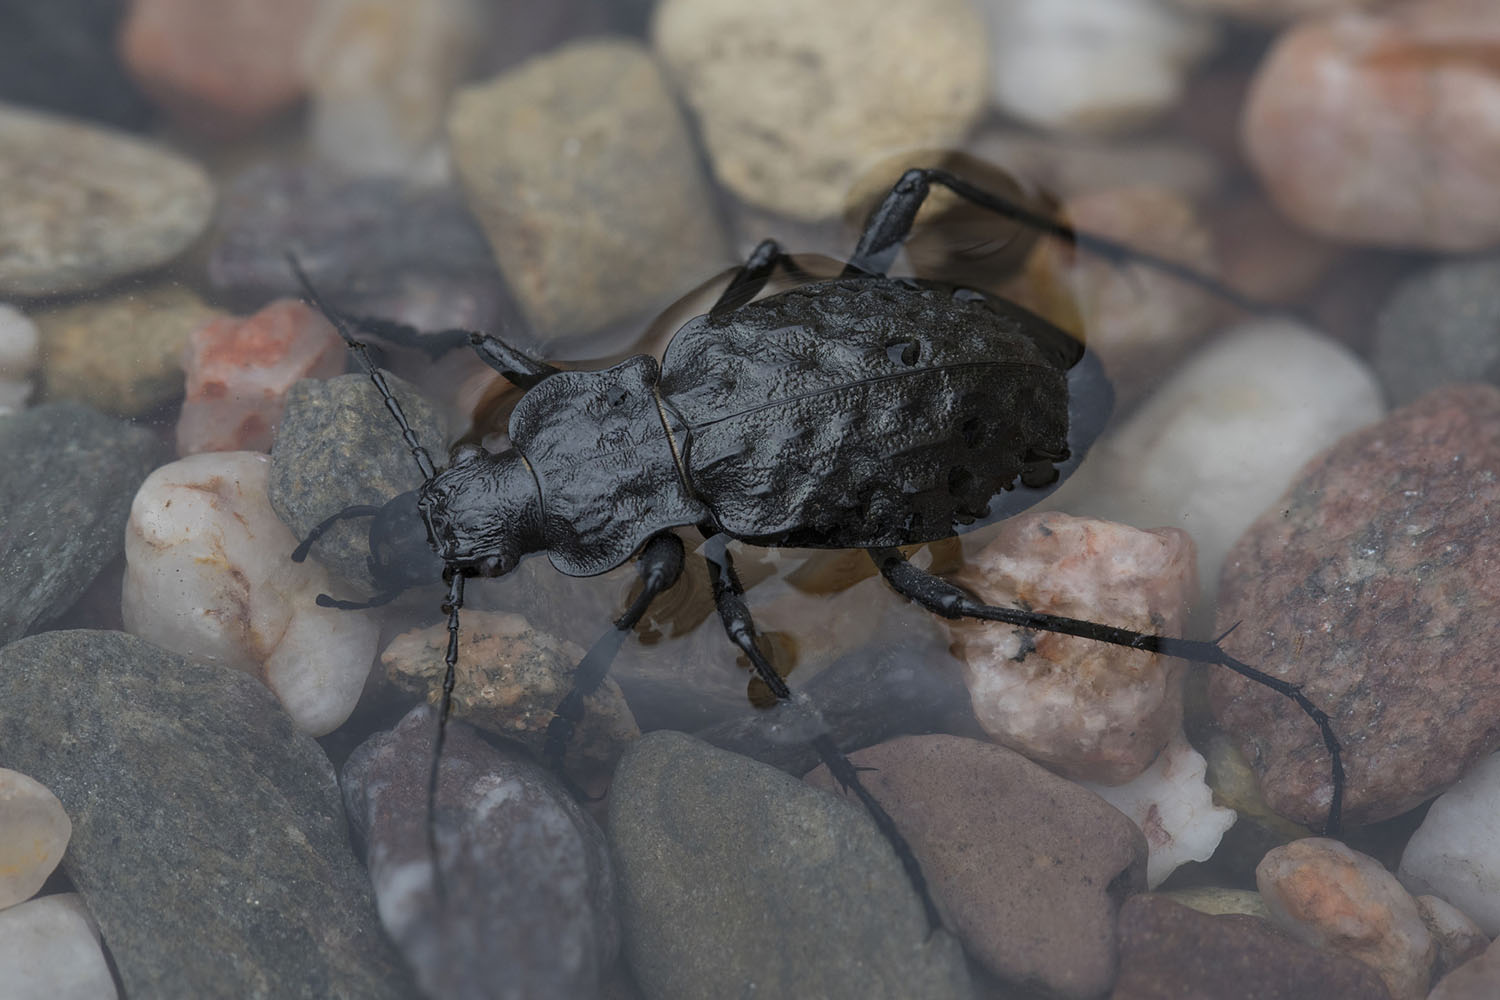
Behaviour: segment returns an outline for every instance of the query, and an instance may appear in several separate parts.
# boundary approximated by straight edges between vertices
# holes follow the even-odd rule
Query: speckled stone
[[[222,313],[206,305],[196,293],[177,283],[162,283],[128,289],[112,296],[38,310],[33,314],[45,345],[44,392],[49,399],[72,399],[119,416],[139,416],[182,396],[184,389],[182,353],[193,330]]]
[[[711,192],[690,139],[686,123],[654,61],[642,46],[621,39],[579,42],[538,57],[487,82],[463,88],[451,103],[448,137],[468,201],[536,334],[550,344],[657,309],[732,260]]]
[[[180,254],[207,227],[214,203],[214,186],[201,168],[175,153],[111,129],[0,104],[0,190],[7,192],[0,204],[0,295],[37,296],[91,290],[119,277],[159,266]]]
[[[877,0],[825,0],[812,5],[793,0],[765,0],[751,7],[733,0],[666,0],[656,8],[652,31],[653,45],[697,116],[716,176],[725,187],[750,203],[802,220],[836,217],[856,179],[885,156],[916,149],[955,146],[985,109],[989,34],[976,6],[967,0],[914,0],[894,5]]]
[[[1481,626],[1500,612],[1500,577],[1494,572],[1492,515],[1500,501],[1500,388],[1470,384],[1437,390],[1370,428],[1350,434],[1307,465],[1287,493],[1261,516],[1229,554],[1222,579],[1217,629],[1244,622],[1223,644],[1232,655],[1273,675],[1303,684],[1307,697],[1327,711],[1342,742],[1348,774],[1344,817],[1353,824],[1401,814],[1445,787],[1500,744],[1494,723],[1500,708],[1500,635]],[[1212,710],[1251,761],[1271,808],[1304,824],[1322,824],[1331,793],[1328,758],[1317,729],[1295,705],[1279,694],[1220,670],[1209,681]]]
[[[31,636],[0,649],[0,762],[38,778],[56,793],[73,820],[73,836],[62,867],[93,912],[116,963],[126,995],[187,1000],[205,997],[406,1000],[412,988],[378,922],[366,875],[353,855],[333,768],[316,742],[300,732],[262,684],[236,670],[190,662],[122,632],[66,631]]]
[[[1308,838],[1271,851],[1256,869],[1257,886],[1275,922],[1306,943],[1358,959],[1377,971],[1394,1000],[1424,1000],[1438,956],[1438,945],[1426,927],[1416,903],[1390,872],[1374,859],[1354,851],[1339,842],[1322,838]]]
[[[1441,385],[1480,379],[1500,384],[1500,256],[1485,257],[1449,260],[1415,274],[1401,282],[1377,315],[1373,355],[1374,366],[1391,398],[1402,405]]]
[[[1145,888],[1145,843],[1128,819],[1100,799],[1002,747],[950,735],[905,736],[851,754],[866,789],[886,808],[917,856],[937,906],[971,955],[1004,981],[1041,988],[1058,997],[1093,997],[1107,988],[1116,970],[1115,917],[1126,897]],[[819,788],[837,790],[825,767],[818,767],[805,780]]]

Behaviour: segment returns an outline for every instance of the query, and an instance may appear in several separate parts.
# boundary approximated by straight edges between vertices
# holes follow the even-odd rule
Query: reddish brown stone
[[[1120,971],[1110,1000],[1364,1000],[1388,1000],[1389,993],[1375,972],[1357,960],[1325,952],[1298,942],[1263,918],[1238,914],[1208,915],[1159,896],[1141,895],[1128,900],[1119,914]]]
[[[1350,435],[1306,466],[1290,490],[1257,521],[1231,552],[1222,575],[1218,627],[1240,626],[1224,643],[1230,652],[1251,665],[1304,686],[1307,697],[1330,714],[1349,772],[1344,814],[1354,824],[1398,815],[1440,791],[1500,744],[1500,536],[1491,520],[1500,505],[1500,390],[1484,385],[1458,385],[1433,392],[1376,425]],[[1303,823],[1322,824],[1331,793],[1328,756],[1315,725],[1286,698],[1221,670],[1209,682],[1213,710],[1255,769],[1271,808]]]

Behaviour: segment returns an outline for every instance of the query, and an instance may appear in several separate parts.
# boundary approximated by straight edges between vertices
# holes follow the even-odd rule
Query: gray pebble
[[[199,166],[174,153],[108,128],[0,104],[0,216],[0,295],[37,296],[91,290],[119,277],[157,267],[180,254],[207,227],[214,204],[213,184]]]
[[[96,917],[128,996],[164,998],[394,998],[410,996],[411,987],[378,923],[366,878],[350,850],[334,770],[314,740],[299,732],[263,685],[234,669],[193,663],[121,632],[69,631],[32,636],[0,649],[0,764],[33,775],[56,793],[73,821],[73,836],[62,866]]]
[[[1431,389],[1453,382],[1483,380],[1500,384],[1500,256],[1450,260],[1403,280],[1377,317],[1373,355],[1374,367],[1395,405],[1404,405]]]
[[[619,930],[614,909],[614,880],[603,832],[548,772],[523,757],[497,752],[472,728],[456,721],[448,726],[437,805],[445,894],[440,903],[433,887],[425,821],[435,713],[424,704],[412,710],[392,731],[375,735],[355,751],[342,771],[344,794],[355,829],[363,841],[383,920],[429,996],[518,1000],[584,1000],[599,994],[601,976],[618,954]]]
[[[9,642],[66,611],[76,601],[96,575],[123,551],[124,530],[133,494],[151,470],[165,458],[165,450],[152,434],[77,403],[54,403],[0,418],[0,453],[8,459],[0,468],[0,564],[8,568],[0,577],[0,643]]]
[[[610,796],[610,837],[620,878],[627,957],[644,994],[658,999],[735,997],[926,998],[970,997],[972,989],[961,948],[944,930],[930,933],[920,903],[894,852],[863,810],[766,766],[678,733],[658,732],[643,737],[623,756]]]

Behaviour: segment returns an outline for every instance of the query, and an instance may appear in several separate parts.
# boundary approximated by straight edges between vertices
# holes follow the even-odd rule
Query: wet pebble
[[[114,1000],[119,995],[100,944],[99,930],[82,897],[74,892],[45,896],[0,912],[0,978],[7,1000]]]
[[[464,723],[449,724],[437,797],[438,841],[446,896],[440,901],[433,887],[426,819],[435,712],[419,705],[390,732],[378,733],[355,750],[342,772],[344,794],[357,836],[362,840],[383,924],[414,970],[420,987],[430,996],[506,998],[510,1000],[580,1000],[598,995],[602,976],[619,951],[619,930],[614,909],[614,880],[604,834],[548,772],[522,757],[497,751]]]
[[[1438,945],[1428,930],[1415,901],[1380,863],[1333,840],[1310,837],[1271,851],[1256,869],[1257,886],[1275,922],[1306,943],[1358,959],[1377,971],[1394,1000],[1422,1000],[1426,995],[1438,955]]]
[[[572,688],[576,669],[586,653],[583,648],[532,627],[524,617],[509,613],[472,610],[463,613],[451,715],[479,728],[519,742],[541,757],[555,710]],[[613,764],[627,743],[640,733],[616,682],[608,677],[584,703],[586,713],[567,744],[568,763],[597,768]],[[435,706],[440,699],[449,634],[446,622],[400,634],[382,652],[381,661],[394,685],[418,694]]]
[[[1490,944],[1490,939],[1476,923],[1456,907],[1435,896],[1429,895],[1417,895],[1415,901],[1424,924],[1438,946],[1438,957],[1433,974],[1434,979],[1440,978],[1461,965],[1480,956]]]
[[[1491,944],[1480,956],[1464,964],[1440,980],[1428,995],[1427,1000],[1490,1000],[1500,993],[1500,944]]]
[[[471,207],[536,335],[549,345],[658,308],[731,258],[728,244],[684,118],[648,51],[624,39],[578,42],[532,60],[489,81],[461,89],[451,104],[447,126],[451,149]]]
[[[123,633],[76,631],[35,635],[0,649],[0,758],[51,787],[73,820],[73,836],[62,867],[97,919],[128,996],[271,998],[406,998],[412,989],[378,923],[365,874],[351,852],[334,770],[315,741],[302,733],[261,684],[236,670],[192,662]]]
[[[1216,44],[1211,22],[1158,0],[984,0],[992,34],[992,100],[1006,113],[1043,129],[1089,132],[1113,132],[1137,127],[1170,107],[1180,98],[1188,71]]]
[[[1430,893],[1459,908],[1490,936],[1500,936],[1500,834],[1493,820],[1500,811],[1500,755],[1491,755],[1467,773],[1458,783],[1437,798],[1404,849],[1397,874],[1412,893]]]
[[[221,0],[209,6],[190,0],[134,0],[119,35],[120,56],[137,84],[184,127],[211,137],[227,138],[247,132],[300,98],[306,90],[299,52],[316,6],[303,0]]]
[[[1449,383],[1476,380],[1500,382],[1500,256],[1449,260],[1404,279],[1377,315],[1373,363],[1392,399],[1398,404],[1408,403],[1430,390]]]
[[[862,809],[766,766],[677,733],[661,731],[641,737],[623,757],[610,793],[609,835],[619,877],[626,956],[644,994],[663,999],[740,995],[749,987],[766,996],[817,996],[829,998],[968,998],[972,992],[960,945],[942,930],[930,934],[920,903],[892,849]]]
[[[1374,971],[1359,961],[1301,943],[1263,918],[1239,914],[1207,915],[1157,895],[1139,895],[1129,900],[1119,913],[1120,973],[1110,996],[1112,1000],[1164,1000],[1168,998],[1196,997],[1232,1000],[1383,1000],[1390,995]]]
[[[299,541],[327,517],[356,504],[380,505],[421,485],[422,477],[383,401],[366,374],[352,373],[325,381],[304,380],[291,387],[272,451],[269,494],[273,509]],[[367,568],[370,522],[363,518],[341,522],[326,532],[312,549],[312,558],[359,587],[375,589]],[[439,466],[446,463],[446,435],[432,407],[409,385],[387,374],[385,378],[418,438]],[[413,505],[411,518],[421,517]]]
[[[34,314],[44,347],[43,387],[48,399],[73,399],[109,413],[129,417],[141,416],[184,395],[183,352],[194,329],[222,314],[204,303],[196,293],[177,283],[160,283],[82,302],[37,310]]]
[[[290,558],[297,541],[272,511],[266,492],[271,460],[263,454],[244,451],[204,453],[156,469],[136,492],[125,533],[126,572],[121,596],[125,629],[162,647],[194,659],[240,670],[258,678],[276,695],[301,730],[322,736],[340,726],[353,710],[375,657],[379,627],[371,617],[315,605],[316,596],[334,589],[324,568],[312,562],[294,563]]]
[[[206,228],[215,202],[213,184],[199,166],[175,153],[111,129],[0,104],[0,188],[7,192],[0,204],[0,295],[37,296],[91,290],[122,276],[153,268],[175,258]]]
[[[39,4],[9,4],[0,9],[0,100],[100,121],[127,129],[138,129],[148,124],[150,106],[129,79],[118,58],[115,41],[125,7],[114,0],[52,0]]]
[[[1182,661],[1080,638],[962,619],[947,623],[980,724],[996,740],[1069,777],[1119,784],[1140,775],[1180,727],[1182,716]],[[1196,592],[1192,539],[1177,529],[1144,530],[1052,512],[1027,512],[1003,523],[994,539],[952,579],[989,604],[1011,606],[1149,632],[1180,635],[1187,606]]]
[[[919,0],[893,5],[874,0],[827,0],[811,6],[794,0],[767,0],[751,8],[732,0],[667,0],[656,9],[652,35],[655,48],[695,113],[717,178],[728,190],[749,203],[802,220],[831,218],[843,211],[847,194],[861,175],[884,157],[907,150],[954,146],[980,117],[985,105],[988,33],[976,7],[967,0]]]
[[[1474,250],[1500,242],[1500,203],[1492,196],[1500,178],[1500,125],[1489,109],[1500,96],[1500,78],[1489,60],[1500,38],[1500,25],[1490,0],[1431,0],[1368,11],[1350,10],[1299,22],[1280,36],[1258,70],[1242,117],[1244,150],[1273,200],[1290,221],[1333,239],[1368,245],[1453,251]]]
[[[27,900],[37,893],[60,861],[71,833],[71,824],[60,802],[45,786],[24,774],[0,767],[0,910]]]
[[[1385,413],[1380,391],[1372,374],[1353,354],[1329,339],[1288,321],[1264,320],[1238,326],[1196,354],[1115,431],[1096,446],[1074,480],[1066,485],[1068,510],[1137,525],[1172,525],[1190,533],[1198,548],[1198,577],[1204,599],[1211,601],[1226,551],[1263,510],[1273,503],[1303,463],[1344,434],[1378,420]]]
[[[1373,426],[1349,435],[1304,467],[1293,486],[1257,520],[1226,558],[1217,617],[1219,631],[1243,622],[1223,643],[1231,655],[1277,677],[1303,684],[1306,697],[1329,713],[1342,743],[1348,779],[1344,815],[1351,824],[1370,822],[1402,813],[1451,784],[1498,745],[1493,720],[1500,711],[1500,652],[1495,631],[1484,627],[1500,610],[1500,583],[1493,572],[1491,515],[1500,499],[1500,390],[1484,384],[1438,389]],[[1321,824],[1331,796],[1328,757],[1317,728],[1288,698],[1220,670],[1208,682],[1213,712],[1254,766],[1271,808],[1302,823]]]
[[[22,310],[0,302],[0,417],[24,408],[33,391],[31,377],[39,361],[39,334],[35,324]]]
[[[1179,732],[1164,747],[1148,769],[1126,784],[1110,786],[1081,783],[1129,817],[1143,831],[1148,847],[1147,886],[1154,889],[1186,861],[1206,861],[1212,857],[1226,831],[1237,821],[1235,811],[1215,805],[1213,793],[1205,782],[1206,763]]]
[[[186,395],[176,427],[178,456],[214,451],[269,451],[291,387],[302,378],[326,379],[342,373],[347,363],[346,344],[328,321],[301,301],[277,300],[249,317],[218,317],[199,326],[191,332],[182,360],[186,378]]]
[[[12,570],[0,574],[0,643],[8,642],[61,615],[82,593],[99,572],[121,553],[131,496],[163,455],[155,436],[75,403],[52,403],[0,418],[0,452],[7,460],[0,468],[0,564]]]
[[[1114,919],[1125,898],[1145,887],[1144,843],[1130,822],[1100,799],[1001,746],[944,735],[903,737],[850,754],[863,784],[885,808],[913,849],[946,923],[987,970],[1009,983],[1043,987],[1051,996],[1095,996],[1107,988],[1115,970]],[[837,786],[823,766],[805,780],[832,792]]]

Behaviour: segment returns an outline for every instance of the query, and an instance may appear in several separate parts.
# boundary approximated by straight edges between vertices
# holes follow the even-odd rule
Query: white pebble
[[[61,803],[53,793],[37,781],[16,771],[0,768],[0,910],[22,902],[37,893],[61,860],[71,834],[71,823]]]
[[[1459,908],[1492,938],[1500,934],[1500,830],[1495,821],[1500,812],[1500,753],[1486,759],[1434,802],[1421,825],[1410,839],[1401,858],[1397,876],[1413,894],[1432,894]]]
[[[1070,511],[1141,526],[1173,526],[1189,532],[1197,544],[1199,580],[1205,604],[1213,600],[1225,555],[1251,523],[1280,497],[1305,462],[1346,434],[1380,420],[1385,412],[1384,397],[1369,367],[1333,340],[1286,320],[1257,320],[1240,325],[1196,354],[1117,430],[1094,448],[1060,504]]]
[[[1211,21],[1154,0],[985,0],[992,31],[992,96],[1000,109],[1023,120],[1050,129],[1085,132],[1111,132],[1134,127],[1171,107],[1181,96],[1188,70],[1214,47],[1216,38]]]
[[[1236,811],[1214,805],[1212,791],[1205,781],[1206,763],[1179,732],[1146,771],[1130,783],[1113,787],[1079,782],[1125,813],[1144,831],[1148,847],[1147,886],[1154,889],[1185,861],[1208,861],[1237,817]]]
[[[143,483],[132,505],[125,546],[127,563],[122,602],[127,631],[195,660],[218,663],[248,672],[265,682],[301,729],[317,737],[338,728],[353,710],[375,656],[379,625],[366,614],[317,607],[316,595],[331,591],[329,576],[316,562],[292,563],[290,556],[298,541],[274,513],[267,497],[269,456],[248,451],[198,454],[158,469]]]
[[[29,378],[37,366],[39,358],[39,339],[37,327],[27,316],[14,307],[0,302],[0,414],[12,413],[23,408],[31,395],[32,387]]]
[[[114,1000],[118,995],[100,945],[98,929],[80,895],[69,893],[41,897],[0,912],[0,993],[8,1000]]]

